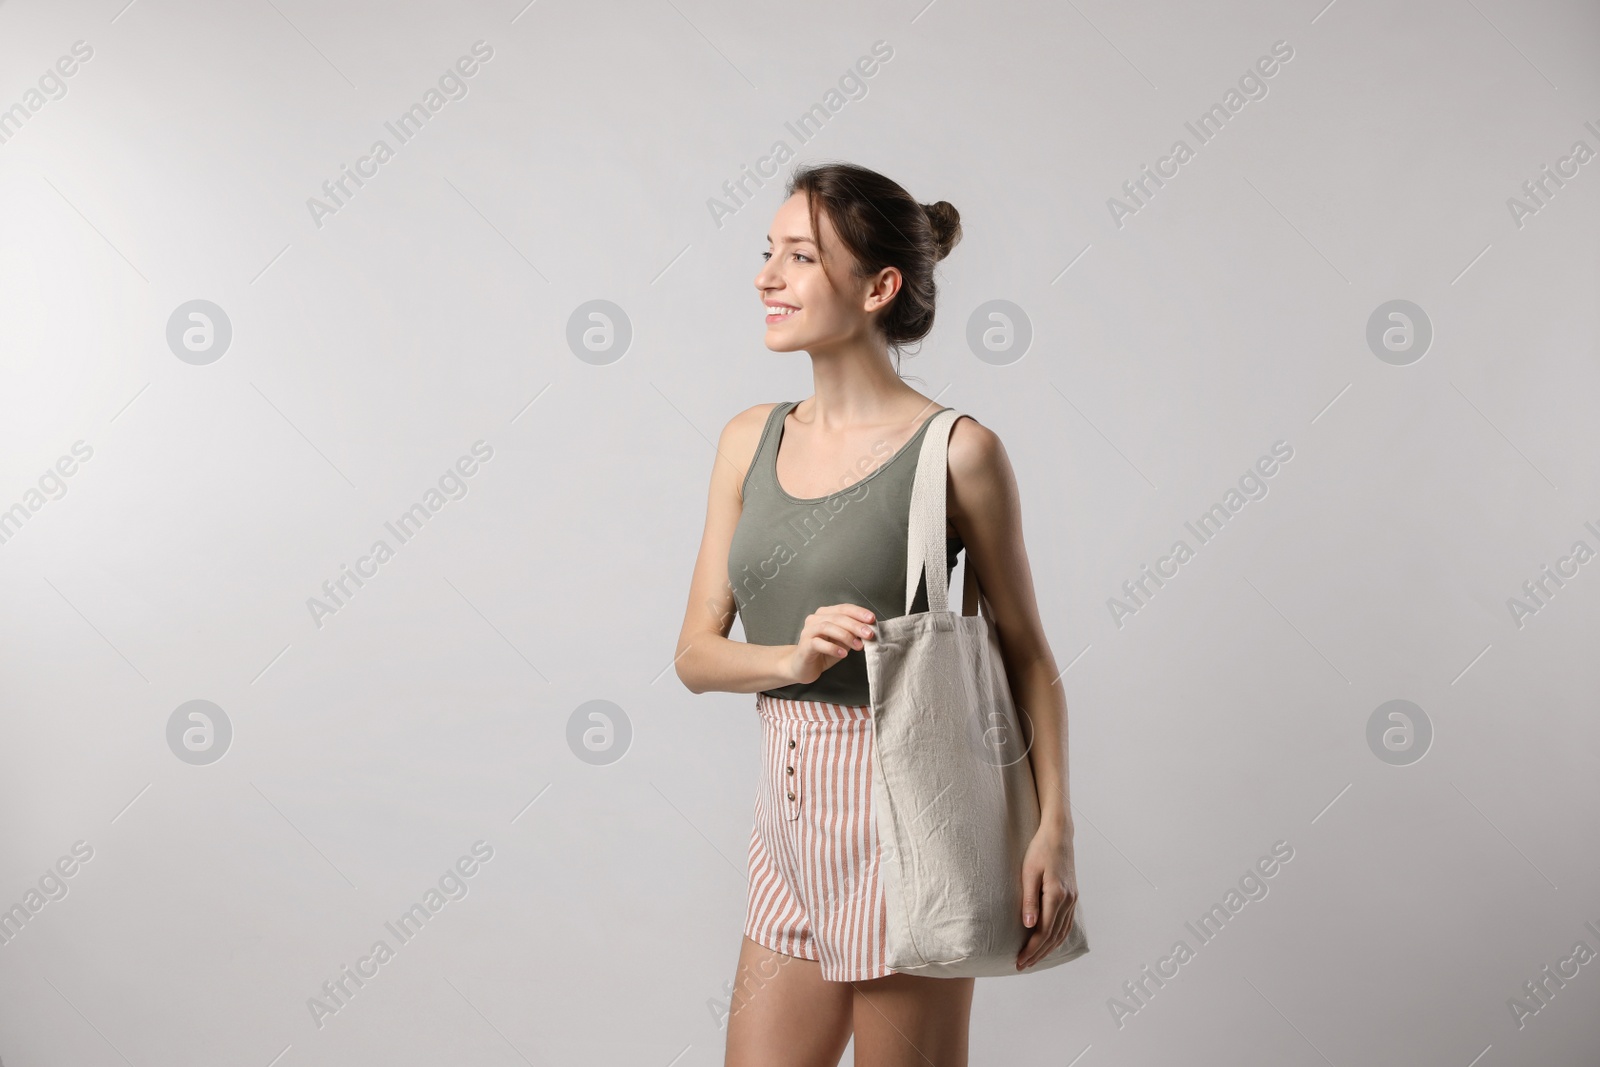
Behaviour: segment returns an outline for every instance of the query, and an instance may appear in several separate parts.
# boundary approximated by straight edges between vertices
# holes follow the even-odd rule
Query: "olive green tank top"
[[[772,408],[744,482],[742,511],[729,549],[728,574],[747,643],[765,645],[795,644],[807,616],[821,606],[852,602],[868,609],[880,620],[904,615],[910,498],[922,441],[933,411],[906,444],[889,456],[887,446],[856,463],[863,478],[822,498],[793,498],[777,484],[776,459],[787,413],[797,402],[783,402]],[[765,691],[775,697],[857,705],[871,703],[864,650],[852,649],[811,683],[798,683]],[[959,538],[947,535],[947,568],[952,570],[962,546]],[[912,614],[928,610],[925,585],[920,579]]]

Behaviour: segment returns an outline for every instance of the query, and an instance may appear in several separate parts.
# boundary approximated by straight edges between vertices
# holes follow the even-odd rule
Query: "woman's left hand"
[[[1057,948],[1071,931],[1078,894],[1072,830],[1042,825],[1027,849],[1022,868],[1022,923],[1033,931],[1020,952],[1017,961],[1018,971],[1025,970]]]

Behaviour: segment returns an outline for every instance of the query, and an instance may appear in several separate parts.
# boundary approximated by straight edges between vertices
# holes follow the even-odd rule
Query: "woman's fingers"
[[[1032,931],[1018,955],[1018,967],[1023,970],[1032,963],[1047,938],[1053,913],[1051,896],[1048,885],[1041,872],[1024,870],[1024,884],[1023,921]]]
[[[809,639],[812,651],[836,660],[846,655],[849,650],[827,636],[817,635]]]
[[[797,672],[802,681],[812,681],[831,666],[839,662],[853,649],[863,649],[865,641],[875,637],[874,614],[858,605],[842,604],[820,607],[806,617],[796,643],[800,658]]]
[[[811,647],[818,653],[837,661],[850,652],[850,635],[835,627],[832,629],[820,629],[810,637]]]
[[[1069,900],[1063,898],[1057,903],[1049,934],[1027,962],[1025,966],[1032,966],[1056,950],[1067,938],[1070,933],[1077,899],[1075,895]]]
[[[1040,958],[1052,952],[1066,939],[1070,926],[1071,909],[1064,898],[1057,906],[1056,911],[1049,938],[1045,947],[1040,951]]]
[[[1025,868],[1023,878],[1022,922],[1024,926],[1037,933],[1040,928],[1039,922],[1042,884],[1042,871],[1031,871]]]
[[[1025,862],[1022,874],[1022,923],[1031,932],[1018,954],[1017,965],[1019,970],[1024,969],[1030,961],[1033,951],[1041,940],[1042,928],[1040,918],[1042,891],[1042,871],[1033,867],[1030,862]]]
[[[1050,953],[1063,942],[1069,930],[1069,921],[1072,909],[1068,905],[1065,893],[1048,880],[1043,880],[1043,917],[1019,954],[1019,969],[1026,969]]]
[[[870,628],[845,616],[835,616],[831,617],[818,613],[810,617],[809,628],[814,636],[824,637],[846,648],[862,649],[864,638],[863,630],[870,632]]]
[[[867,609],[858,605],[845,603],[833,605],[818,609],[820,611],[850,615],[853,620],[869,624],[875,621],[874,613]]]

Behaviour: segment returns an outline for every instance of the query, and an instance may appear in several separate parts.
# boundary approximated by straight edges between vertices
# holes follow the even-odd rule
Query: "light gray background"
[[[1520,1028],[1507,1002],[1600,928],[1598,562],[1589,562],[1519,627],[1507,601],[1580,540],[1600,550],[1595,239],[1600,162],[1591,162],[1519,227],[1506,201],[1600,126],[1596,5],[1501,0],[1064,4],[377,3],[9,2],[0,5],[0,107],[11,107],[80,39],[94,55],[0,147],[0,506],[28,513],[1,548],[5,729],[0,754],[0,907],[11,908],[81,839],[95,852],[0,952],[0,1056],[6,1064],[721,1064],[719,1014],[741,934],[759,728],[751,695],[687,693],[670,670],[720,426],[744,406],[809,394],[807,357],[766,351],[753,281],[784,174],[717,224],[708,203],[782,139],[802,160],[849,159],[960,208],[966,237],[942,267],[939,325],[905,373],[1000,434],[1017,471],[1037,592],[1068,697],[1078,869],[1091,954],[1048,973],[978,983],[974,1064],[1579,1065],[1600,1059],[1600,961],[1591,962]],[[1212,542],[1120,628],[1106,604],[1281,439],[1295,454]],[[320,228],[305,204],[480,39],[493,59]],[[319,1028],[307,1004],[479,840],[495,853],[421,932]],[[481,439],[494,457],[320,629],[306,604]],[[1368,316],[1389,299],[1415,301],[1435,331],[1422,359],[1396,367],[1368,348]],[[1368,719],[1390,699],[1414,701],[1434,730],[1424,759],[1396,767],[1367,745]],[[167,346],[168,317],[195,298],[221,306],[234,334],[222,359],[193,366]],[[223,708],[234,734],[223,758],[197,767],[168,748],[168,719],[196,698]],[[973,313],[1001,298],[1024,309],[1034,341],[1003,366],[979,360],[965,340]],[[1295,55],[1206,146],[1184,130],[1280,39]],[[591,699],[620,706],[632,732],[619,761],[592,766],[567,744],[569,719]],[[589,300],[613,301],[633,331],[628,350],[598,366],[568,347],[569,319]],[[1280,839],[1295,855],[1208,945],[1186,930]],[[1106,202],[1182,136],[1197,155],[1120,229]],[[784,124],[820,102],[879,40],[894,54],[804,145]],[[1108,1003],[1182,937],[1197,955],[1120,1027]],[[93,450],[57,498],[29,510],[27,493],[79,439]]]

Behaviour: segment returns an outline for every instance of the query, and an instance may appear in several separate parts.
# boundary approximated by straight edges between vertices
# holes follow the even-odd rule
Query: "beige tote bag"
[[[905,615],[876,622],[876,638],[864,642],[875,733],[872,789],[880,851],[880,874],[887,902],[886,963],[896,970],[941,978],[1029,974],[1075,959],[1088,951],[1081,901],[1076,907],[1072,929],[1060,946],[1025,972],[1016,971],[1015,960],[1032,932],[1022,924],[1021,866],[1039,822],[1039,804],[1028,751],[1031,735],[1023,735],[1006,675],[996,630],[987,612],[975,614],[983,599],[969,558],[961,614],[949,610],[946,565],[947,439],[959,412],[947,409],[931,419],[922,444],[910,504]],[[929,611],[910,614],[920,576],[925,575]]]

